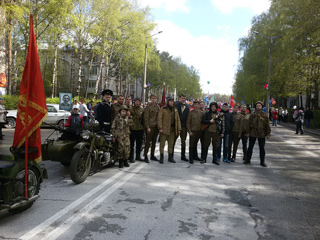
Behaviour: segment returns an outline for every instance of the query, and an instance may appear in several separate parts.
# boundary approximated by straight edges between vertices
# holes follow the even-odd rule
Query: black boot
[[[150,159],[154,161],[159,161],[153,154]]]
[[[134,156],[133,155],[133,151],[130,151],[130,158],[129,159],[130,163],[135,163]]]
[[[217,165],[221,165],[220,164],[217,160],[217,156],[216,152],[213,152],[213,158],[212,163]]]
[[[124,161],[122,160],[118,160],[119,162],[119,168],[123,168],[124,164]]]
[[[145,155],[144,160],[146,163],[150,163],[147,155],[146,157]]]
[[[173,154],[172,153],[170,154],[169,155],[168,161],[172,163],[176,163],[176,162],[173,158]]]
[[[189,148],[189,162],[190,164],[194,164],[193,157],[193,153],[194,153],[192,148]]]
[[[130,166],[127,160],[122,161],[124,162],[124,166],[126,167],[130,167]]]
[[[160,154],[160,159],[159,163],[162,164],[164,163],[164,154]]]
[[[202,150],[201,154],[202,158],[201,156],[202,159],[201,164],[207,163],[206,162],[208,152],[208,148],[203,147]]]
[[[136,159],[134,160],[141,161],[142,161],[140,154],[141,152],[140,151],[136,151]]]
[[[267,167],[266,163],[263,161],[259,164],[263,167]]]
[[[198,157],[197,147],[195,147],[193,153],[192,157],[193,155],[193,160],[197,161],[201,161],[201,158]]]
[[[185,161],[189,161],[190,160],[186,158],[185,153],[185,147],[182,147],[181,152],[181,160]]]

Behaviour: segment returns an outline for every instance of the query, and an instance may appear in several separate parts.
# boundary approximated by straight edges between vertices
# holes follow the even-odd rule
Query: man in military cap
[[[122,105],[124,105],[124,97],[123,95],[119,95],[117,98],[117,103],[112,104],[112,121],[114,120],[116,116],[119,112],[120,108],[121,110]]]
[[[190,111],[190,112],[187,119],[186,126],[190,137],[189,146],[189,163],[192,164],[194,163],[194,152],[196,151],[198,142],[202,136],[202,133],[201,128],[202,124],[201,124],[204,113],[204,112],[200,110],[200,101],[196,99],[196,100],[193,101],[193,104],[194,110]]]
[[[134,159],[134,145],[136,142],[136,160],[141,161],[141,149],[143,137],[144,136],[143,117],[144,110],[141,106],[141,101],[138,97],[134,99],[134,104],[129,110],[133,120],[133,124],[131,127],[130,141],[131,145],[130,158],[130,162],[135,162]],[[145,162],[149,163],[149,160]]]
[[[185,154],[186,146],[187,131],[186,124],[188,116],[190,110],[188,105],[186,103],[186,98],[184,94],[182,92],[179,97],[179,101],[175,103],[175,106],[178,111],[180,120],[181,122],[181,131],[180,135],[181,141],[181,160],[188,161],[188,160]]]
[[[147,163],[149,161],[147,156],[151,141],[151,160],[157,161],[159,160],[154,156],[156,144],[158,134],[157,119],[160,108],[157,104],[157,96],[153,95],[150,96],[151,102],[145,109],[144,112],[144,123],[146,138],[146,140],[144,152],[144,158]]]
[[[164,150],[165,142],[168,141],[168,150],[169,156],[168,161],[172,163],[176,163],[175,162],[173,158],[173,149],[176,138],[179,136],[181,129],[181,124],[179,116],[177,109],[175,109],[174,104],[174,100],[172,97],[168,97],[167,104],[161,108],[159,112],[158,117],[157,123],[160,134],[160,163],[163,164],[164,158]]]
[[[113,94],[113,92],[109,89],[105,89],[107,90],[103,90],[102,93],[103,100],[99,105],[97,108],[97,120],[99,123],[101,131],[102,130],[108,133],[110,133],[111,125],[111,121],[112,109],[110,101]]]
[[[270,138],[271,130],[269,122],[268,114],[266,113],[262,110],[263,106],[262,102],[258,101],[257,103],[256,101],[256,110],[250,115],[249,120],[248,127],[249,145],[247,153],[247,160],[243,163],[246,164],[250,164],[254,145],[255,145],[256,140],[258,137],[258,141],[260,153],[260,165],[264,167],[268,167],[267,166],[265,162],[265,138],[269,139]]]

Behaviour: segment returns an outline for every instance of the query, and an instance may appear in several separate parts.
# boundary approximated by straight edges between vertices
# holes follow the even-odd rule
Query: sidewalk
[[[320,129],[316,129],[306,128],[305,125],[303,129],[305,133],[312,134],[320,136]],[[289,128],[294,130],[296,129],[296,125],[290,122],[288,123],[278,122],[278,125],[282,125],[281,126]],[[271,125],[272,127],[272,122],[270,123]]]

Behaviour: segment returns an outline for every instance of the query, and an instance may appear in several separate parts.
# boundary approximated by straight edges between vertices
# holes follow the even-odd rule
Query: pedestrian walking
[[[84,123],[89,123],[89,119],[88,115],[89,113],[89,109],[87,107],[86,102],[84,98],[81,98],[80,101],[80,113],[83,118]]]
[[[304,116],[303,107],[300,107],[297,115],[295,118],[296,128],[296,134],[299,134],[299,130],[302,136],[304,133],[303,128]]]
[[[211,143],[212,143],[212,152],[213,158],[212,163],[217,165],[221,165],[220,164],[217,160],[217,150],[218,146],[219,136],[223,137],[224,131],[223,125],[222,124],[222,120],[217,111],[218,105],[216,102],[212,102],[209,106],[209,111],[204,114],[202,121],[203,127],[202,125],[202,130],[204,130],[204,149],[203,147],[204,152],[202,156],[203,158],[201,162],[202,164],[206,162],[208,153],[208,149]]]
[[[186,156],[185,153],[186,147],[187,129],[186,124],[188,116],[190,110],[188,105],[186,103],[186,98],[184,94],[182,92],[179,97],[179,101],[175,103],[175,106],[178,111],[180,120],[181,122],[181,131],[180,135],[181,143],[181,160],[185,161],[189,161]]]
[[[229,112],[228,104],[226,103],[224,103],[220,112],[220,116],[222,117],[222,123],[224,126],[224,132],[223,136],[220,136],[219,139],[217,154],[217,161],[220,161],[221,157],[221,146],[223,149],[223,161],[227,163],[231,163],[230,162],[228,159],[228,148],[229,136],[234,124],[233,116],[232,113]]]
[[[144,158],[145,162],[149,162],[148,155],[147,156],[150,146],[150,141],[151,143],[151,155],[150,159],[154,161],[158,161],[158,160],[155,155],[155,150],[157,139],[159,132],[157,124],[157,119],[160,109],[158,105],[157,104],[157,96],[156,96],[152,94],[150,97],[151,102],[144,110],[144,123],[146,140],[144,152]]]
[[[272,115],[272,126],[277,126],[278,115],[279,113],[278,114],[278,109],[273,109],[271,113]]]
[[[98,105],[97,110],[97,120],[99,123],[101,131],[102,130],[108,133],[110,133],[111,126],[111,122],[112,108],[110,101],[113,94],[113,92],[109,89],[107,89],[102,91],[103,101]]]
[[[244,161],[244,164],[250,164],[254,146],[256,141],[257,138],[258,140],[260,155],[260,165],[264,167],[268,167],[267,166],[265,162],[265,140],[270,138],[271,130],[269,122],[269,118],[267,114],[264,112],[262,110],[263,105],[261,101],[257,101],[259,102],[256,102],[256,110],[250,115],[249,120],[248,126],[249,126],[248,132],[249,140],[249,145],[247,153],[247,160]]]
[[[307,128],[310,128],[310,123],[313,118],[313,113],[311,109],[307,107],[307,109],[305,113],[306,124]]]
[[[189,144],[189,163],[193,165],[195,158],[194,152],[196,151],[198,143],[202,136],[202,133],[201,128],[202,124],[201,123],[203,118],[204,112],[200,110],[200,101],[196,99],[193,102],[194,111],[193,109],[188,115],[186,126],[190,137]]]
[[[1,140],[5,139],[3,138],[4,136],[2,132],[2,128],[3,128],[5,123],[7,122],[6,117],[7,113],[8,113],[4,106],[3,101],[4,103],[4,98],[2,97],[0,97],[0,140]]]
[[[142,142],[144,134],[143,117],[144,110],[141,106],[141,101],[138,97],[134,99],[134,103],[132,107],[129,110],[131,117],[132,115],[133,124],[130,128],[131,132],[130,137],[130,142],[131,146],[130,151],[130,162],[134,163],[135,161],[136,160],[141,161],[141,152]],[[134,158],[134,145],[136,145],[136,157],[134,161]],[[144,161],[148,163],[150,162],[148,161]]]
[[[123,166],[128,167],[130,166],[127,160],[129,158],[130,152],[130,126],[134,125],[133,124],[133,122],[129,109],[124,104],[121,108],[119,113],[115,118],[112,124],[111,129],[111,133],[113,136],[113,142],[117,141],[117,158],[119,162],[119,168],[123,168]]]
[[[179,116],[178,111],[174,106],[174,100],[172,97],[168,97],[167,102],[167,104],[160,109],[157,122],[158,127],[160,135],[160,164],[164,164],[164,151],[165,143],[168,142],[168,150],[169,156],[168,161],[172,163],[176,163],[176,162],[173,158],[174,146],[177,136],[179,136],[181,129],[181,124]]]

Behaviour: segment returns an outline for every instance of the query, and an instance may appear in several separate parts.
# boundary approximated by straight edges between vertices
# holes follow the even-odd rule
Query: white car
[[[45,121],[43,125],[43,126],[50,125],[59,125],[62,129],[62,124],[66,123],[66,122],[71,114],[70,112],[63,110],[59,110],[59,104],[51,104],[47,103],[48,116]],[[8,110],[7,118],[8,124],[5,125],[5,127],[10,128],[14,128],[16,124],[17,110]]]

